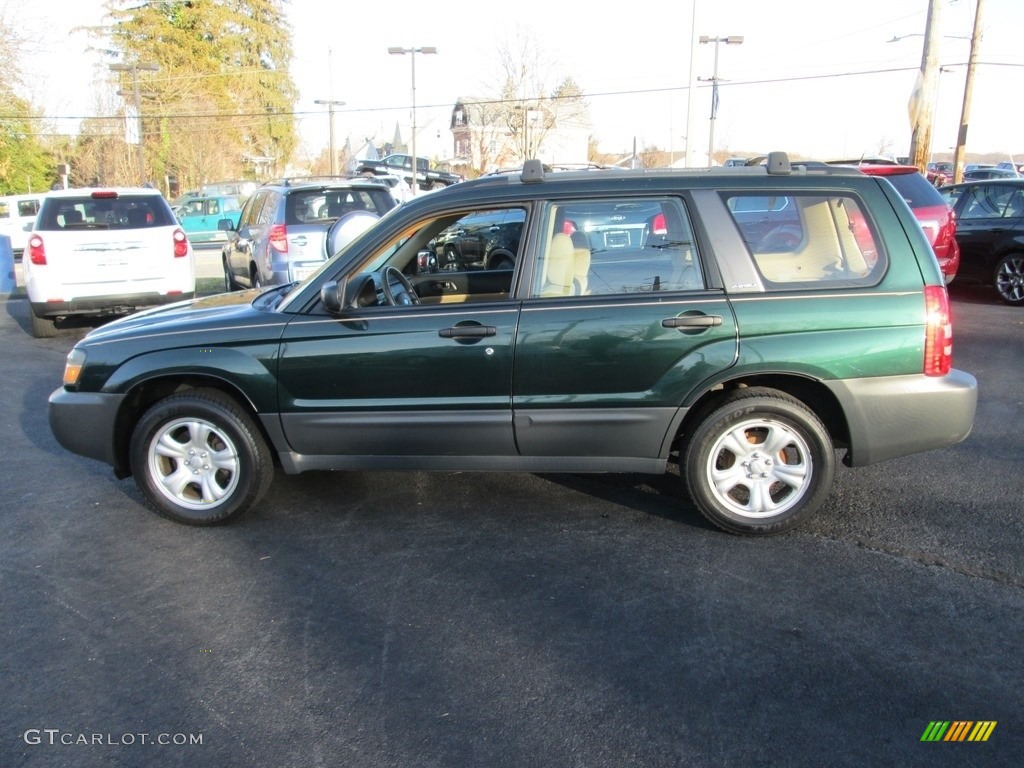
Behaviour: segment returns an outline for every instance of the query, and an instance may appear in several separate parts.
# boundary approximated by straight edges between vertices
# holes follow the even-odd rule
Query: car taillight
[[[286,225],[282,224],[274,224],[269,231],[269,244],[271,248],[280,253],[284,254],[288,252],[287,232]]]
[[[43,239],[37,234],[33,234],[28,241],[28,246],[29,258],[32,264],[43,266],[47,264]]]
[[[926,327],[924,361],[924,374],[930,376],[944,376],[950,371],[952,360],[952,328],[948,295],[945,286],[925,285],[924,293],[926,314]]]
[[[185,233],[180,229],[176,229],[173,234],[174,248],[174,257],[185,257],[188,253],[188,242]]]
[[[666,219],[663,213],[658,213],[653,217],[651,228],[653,234],[658,235],[667,235],[667,226]]]

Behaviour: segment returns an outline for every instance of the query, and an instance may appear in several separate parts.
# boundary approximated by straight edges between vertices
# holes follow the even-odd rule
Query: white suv
[[[84,315],[101,316],[125,314],[144,308],[195,297],[195,268],[192,247],[165,199],[155,190],[146,188],[82,189],[52,191],[45,196],[34,230],[29,237],[23,260],[24,282],[31,305],[32,334],[37,338],[55,335],[58,318]]]

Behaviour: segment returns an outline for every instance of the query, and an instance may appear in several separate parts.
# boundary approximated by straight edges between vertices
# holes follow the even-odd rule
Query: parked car
[[[1024,306],[1024,178],[968,182],[944,187],[940,191],[953,207],[957,222],[956,237],[961,251],[961,263],[956,282],[976,282],[994,286],[1000,299],[1013,306]]]
[[[192,247],[165,199],[157,191],[147,188],[86,188],[52,191],[45,196],[23,258],[24,281],[31,308],[32,333],[37,337],[54,336],[58,319],[73,316],[101,317],[127,314],[143,308],[183,301],[195,296],[195,271]]]
[[[512,269],[518,254],[525,214],[521,208],[512,208],[469,213],[439,233],[430,246],[436,257],[436,264],[440,270],[461,272],[474,269]]]
[[[375,175],[396,175],[403,179],[413,188],[413,157],[407,154],[391,154],[379,160],[360,160],[355,173],[371,177]],[[438,190],[464,181],[461,175],[431,167],[429,159],[424,157],[417,157],[415,187],[420,191]]]
[[[365,217],[371,215],[378,217],[398,205],[388,184],[371,179],[353,179],[312,180],[286,179],[262,185],[247,199],[237,223],[221,219],[219,226],[227,235],[227,241],[221,252],[226,290],[286,284],[301,280],[319,268],[329,256],[328,231],[343,216]]]
[[[229,520],[260,502],[278,465],[290,474],[311,470],[394,470],[665,473],[676,462],[695,506],[718,526],[737,533],[767,534],[790,530],[811,516],[829,497],[838,453],[853,467],[957,443],[972,429],[977,394],[975,378],[952,367],[951,313],[942,274],[914,215],[890,183],[847,168],[799,169],[777,152],[760,168],[685,171],[544,173],[539,162],[528,162],[520,179],[486,177],[421,197],[395,208],[302,283],[251,293],[215,296],[117,321],[82,338],[68,355],[63,385],[50,396],[50,426],[65,449],[111,464],[118,478],[133,475],[144,497],[159,513],[184,524],[207,525]],[[433,240],[468,211],[523,211],[523,234],[514,270],[443,270],[422,260]],[[653,235],[612,248],[607,237],[576,238],[565,230],[593,218],[609,229],[622,223],[616,210],[653,213]],[[776,246],[773,231],[783,221],[798,237]]]
[[[223,243],[227,241],[226,231],[220,223],[224,219],[230,220],[232,227],[237,227],[242,206],[238,197],[234,195],[198,195],[187,199],[174,209],[177,217],[190,241],[194,244]]]
[[[5,234],[10,238],[12,250],[15,256],[20,256],[23,252],[40,207],[44,194],[32,194],[9,195],[0,197],[0,234]]]
[[[931,243],[947,284],[955,278],[960,264],[960,249],[956,238],[957,222],[948,203],[934,186],[926,180],[914,166],[891,164],[864,163],[855,165],[861,172],[871,175],[884,177],[890,181],[911,208]]]
[[[963,175],[963,181],[976,181],[1007,178],[1018,178],[1019,176],[1016,169],[1010,168],[979,168],[965,171]]]

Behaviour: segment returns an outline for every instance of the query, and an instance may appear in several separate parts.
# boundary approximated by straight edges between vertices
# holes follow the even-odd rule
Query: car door
[[[516,440],[522,455],[551,458],[554,467],[558,457],[586,457],[595,469],[611,458],[620,469],[627,458],[638,469],[651,470],[665,454],[684,399],[697,385],[735,362],[737,351],[736,325],[730,305],[722,289],[709,287],[683,200],[664,196],[641,201],[630,199],[575,200],[549,205],[537,231],[523,279],[524,300],[517,335],[514,360],[513,415]],[[571,230],[592,218],[593,211],[614,208],[641,212],[665,223],[664,234],[646,238],[642,244],[609,247],[600,231]]]
[[[387,266],[413,272],[418,255],[451,219],[413,226],[403,225],[400,233],[384,234],[347,279],[349,301],[340,316],[331,316],[319,306],[290,322],[284,333],[277,367],[282,430],[293,450],[306,456],[332,456],[323,463],[338,466],[338,457],[349,457],[344,466],[406,469],[419,468],[472,467],[475,460],[501,463],[517,456],[511,421],[512,346],[520,306],[505,293],[424,296],[423,303],[415,306],[381,305],[378,283]]]
[[[247,201],[244,207],[237,226],[229,235],[228,243],[224,247],[225,256],[232,274],[237,278],[242,278],[248,285],[251,241],[258,217],[264,204],[268,200],[269,190],[261,190],[254,193]]]
[[[958,276],[991,282],[993,268],[1000,255],[1001,246],[1013,237],[1015,228],[1020,226],[1019,205],[1013,203],[1021,200],[1021,192],[1015,185],[999,184],[972,184],[962,188],[957,201],[957,229],[956,238],[960,247],[961,259]]]

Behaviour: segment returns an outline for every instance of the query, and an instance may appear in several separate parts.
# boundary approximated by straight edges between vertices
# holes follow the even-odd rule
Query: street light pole
[[[315,104],[328,106],[329,124],[329,141],[330,163],[330,172],[332,176],[336,175],[335,127],[334,114],[334,108],[344,106],[346,102],[330,99],[325,100],[314,100]]]
[[[142,94],[139,87],[138,74],[139,70],[150,71],[159,71],[160,67],[155,63],[144,63],[137,62],[130,64],[112,64],[108,66],[111,71],[122,72],[130,72],[132,79],[132,89],[130,93],[123,91],[118,91],[118,95],[126,96],[132,95],[136,112],[138,141],[137,148],[137,158],[139,174],[139,185],[144,184],[146,180],[143,138],[143,127],[141,107]]]
[[[710,79],[712,86],[712,97],[709,136],[708,161],[709,168],[713,163],[714,135],[718,104],[718,84],[719,44],[723,42],[727,44],[743,44],[744,36],[699,36],[699,44],[714,43],[714,62],[713,75]],[[703,80],[707,78],[698,78]]]
[[[417,130],[416,119],[416,100],[415,57],[416,53],[429,54],[437,54],[438,48],[431,46],[423,47],[388,47],[388,53],[392,55],[403,55],[407,53],[411,55],[412,93],[412,136],[411,140],[412,146],[412,194],[417,195],[419,190],[417,176],[418,157],[416,147],[416,134]]]

